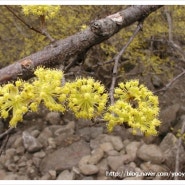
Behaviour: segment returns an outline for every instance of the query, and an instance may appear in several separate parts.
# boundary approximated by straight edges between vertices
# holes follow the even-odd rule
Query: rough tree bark
[[[132,6],[115,14],[108,16],[103,19],[92,21],[90,25],[87,29],[69,37],[65,39],[59,40],[47,46],[42,50],[28,56],[0,70],[0,84],[6,83],[11,80],[16,80],[17,78],[28,79],[32,77],[35,68],[40,65],[44,66],[51,67],[55,66],[64,62],[67,63],[70,58],[81,55],[86,52],[90,48],[95,45],[100,43],[105,40],[109,38],[123,28],[128,26],[132,24],[137,21],[143,21],[147,16],[161,7],[161,5],[146,5],[144,6]]]

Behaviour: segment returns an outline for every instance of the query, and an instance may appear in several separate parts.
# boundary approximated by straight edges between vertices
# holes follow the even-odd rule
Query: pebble
[[[104,150],[102,151],[107,152],[114,149],[112,143],[108,142],[103,142],[105,143],[100,144],[100,147]]]
[[[106,174],[106,170],[108,170],[108,164],[107,159],[104,159],[100,161],[97,165],[99,169],[98,175],[99,179],[106,180],[107,178],[105,174]],[[101,178],[104,177],[103,179]]]
[[[55,125],[60,124],[60,119],[61,121],[60,114],[61,113],[55,112],[49,112],[46,116],[46,121],[47,121],[51,124]]]
[[[121,137],[117,136],[111,136],[110,142],[111,141],[115,150],[120,151],[123,147],[124,146],[122,141]]]
[[[68,134],[69,135],[73,134],[74,132],[75,126],[75,122],[74,121],[70,121],[70,123],[69,121],[67,125],[63,125],[61,126],[57,129],[56,130],[54,133],[55,136],[58,136],[64,133]]]
[[[39,151],[41,152],[37,152],[33,154],[33,157],[41,158],[45,157],[46,153],[43,151]]]
[[[56,180],[74,180],[75,179],[75,175],[73,171],[71,173],[69,170],[65,170],[61,172],[58,176]]]
[[[121,154],[122,153],[117,152],[119,151],[114,150],[110,150],[105,153],[109,156],[117,156]]]
[[[168,166],[169,168],[173,168],[175,164],[176,158],[177,146],[178,140],[175,136],[174,134],[170,133],[168,133],[163,139],[159,146],[164,155],[165,161],[165,162]],[[179,149],[179,164],[185,164],[185,151],[183,146],[181,145]]]
[[[15,148],[19,148],[19,147],[23,146],[23,142],[22,137],[18,137],[15,141],[13,145]]]
[[[25,151],[25,148],[22,146],[20,146],[20,147],[16,149],[16,154],[19,155],[23,155]]]
[[[160,163],[164,162],[165,158],[164,160],[164,155],[160,148],[161,147],[156,146],[158,145],[152,144],[148,144],[150,145],[144,144],[138,149],[137,153],[137,157],[138,157],[143,160],[147,162],[148,161],[150,161],[155,164],[162,164]]]
[[[134,159],[135,161],[137,151],[139,147],[141,144],[140,142],[131,142],[126,146],[126,150],[127,154],[129,154],[134,162]]]
[[[48,138],[52,137],[53,135],[51,131],[47,126],[45,129],[44,127],[44,129],[40,134],[37,139],[38,139],[39,142],[45,147],[49,146],[48,145]]]
[[[104,151],[100,148],[96,148],[98,149],[93,150],[91,154],[90,158],[88,162],[90,163],[88,164],[96,164],[102,159],[104,155]]]
[[[88,160],[89,161],[91,156],[89,155],[85,156],[83,156],[79,162],[79,163],[78,165],[80,170],[83,175],[90,175],[97,174],[99,170],[97,166],[93,164],[88,164]]]
[[[39,168],[41,161],[41,159],[37,157],[33,157],[32,159],[34,164],[37,168]]]
[[[126,155],[114,156],[108,156],[107,158],[108,164],[112,170],[116,171],[119,167],[125,163],[128,163],[130,160],[130,155],[129,157],[126,153]]]
[[[162,122],[161,126],[159,128],[159,132],[160,134],[164,134],[168,132],[170,130],[171,124],[172,123],[175,121],[178,110],[179,112],[180,106],[179,104],[175,104],[170,106],[169,106],[161,111],[160,114],[159,118]]]
[[[42,174],[44,174],[48,172],[50,170],[63,171],[61,170],[69,169],[78,164],[79,161],[83,156],[91,154],[90,153],[90,149],[89,144],[82,140],[79,141],[74,143],[64,148],[62,147],[56,150],[48,155],[42,159],[40,166],[40,170]]]
[[[24,131],[22,135],[23,142],[25,149],[29,152],[35,152],[39,151],[42,147],[42,146],[38,140],[27,132],[28,131]]]

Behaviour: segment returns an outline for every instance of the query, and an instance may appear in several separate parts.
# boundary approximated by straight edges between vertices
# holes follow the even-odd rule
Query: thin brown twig
[[[169,41],[168,44],[180,54],[182,58],[182,61],[185,62],[185,53],[180,45],[174,42],[173,37],[173,22],[172,17],[169,10],[168,9],[167,5],[165,8],[165,13],[167,18],[168,26]]]
[[[1,146],[0,151],[0,156],[1,156],[7,145],[8,141],[10,137],[10,135],[6,135],[6,137]]]
[[[180,136],[178,140],[177,149],[176,153],[175,168],[175,172],[179,172],[179,168],[180,164],[179,165],[180,161],[180,150],[182,142],[182,140],[181,136]],[[185,119],[183,119],[181,130],[181,134],[180,132],[181,135],[184,133],[185,129]],[[175,175],[174,180],[178,180],[178,176],[176,176]]]
[[[4,138],[5,136],[13,132],[14,130],[14,128],[9,128],[9,129],[4,132],[5,133],[0,134],[0,139]]]
[[[8,11],[9,11],[20,21],[30,29],[36,32],[37,33],[41,34],[45,36],[52,42],[56,41],[55,40],[55,39],[52,38],[50,34],[49,34],[45,28],[40,30],[30,25],[19,16],[15,13],[13,9],[6,5],[4,5]]]
[[[166,91],[168,88],[169,90],[169,88],[174,82],[185,74],[185,69],[181,69],[184,71],[178,75],[174,78],[167,84],[166,84],[164,88],[163,86],[163,88],[156,91],[153,93],[163,92],[161,91]]]
[[[141,29],[142,31],[143,21],[144,20],[140,21],[136,29],[133,34],[130,38],[129,40],[119,53],[114,57],[114,61],[115,61],[113,69],[113,74],[112,81],[110,89],[110,97],[111,105],[115,104],[114,103],[114,90],[117,77],[118,69],[119,61],[121,57],[130,44],[136,36]]]

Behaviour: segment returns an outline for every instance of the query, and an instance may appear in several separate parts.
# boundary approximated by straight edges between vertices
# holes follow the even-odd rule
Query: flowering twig
[[[140,30],[142,30],[143,22],[143,21],[144,20],[140,21],[135,31],[134,32],[134,33],[130,38],[129,40],[119,53],[114,57],[114,61],[115,61],[113,69],[113,74],[112,81],[110,89],[110,95],[111,105],[115,104],[114,103],[114,89],[117,77],[118,69],[118,67],[119,61],[121,57],[127,48],[133,40]]]
[[[32,26],[27,23],[19,16],[15,13],[13,9],[6,5],[5,6],[8,11],[9,11],[20,21],[30,29],[36,32],[37,33],[41,34],[45,36],[52,42],[56,41],[50,36],[50,35],[45,28],[43,28],[40,30]]]

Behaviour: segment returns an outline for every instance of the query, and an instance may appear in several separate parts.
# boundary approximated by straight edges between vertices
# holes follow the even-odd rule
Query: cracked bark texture
[[[53,67],[60,64],[64,63],[67,65],[70,58],[81,55],[89,50],[93,46],[100,43],[105,40],[109,38],[125,27],[129,26],[135,22],[143,20],[149,15],[153,12],[163,6],[159,5],[143,5],[141,6],[131,6],[126,9],[116,13],[108,16],[102,19],[96,20],[91,22],[89,27],[85,30],[68,37],[65,39],[59,40],[47,46],[42,50],[32,54],[24,58],[19,60],[8,66],[0,69],[0,84],[6,83],[9,81],[16,80],[17,78],[26,79],[33,77],[35,68],[40,65],[48,67]]]

